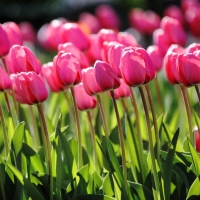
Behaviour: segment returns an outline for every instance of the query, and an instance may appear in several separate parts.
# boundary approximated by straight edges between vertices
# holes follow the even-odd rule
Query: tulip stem
[[[195,85],[195,88],[199,101],[200,104],[200,90],[198,85]]]
[[[37,104],[37,108],[38,110],[39,116],[41,123],[41,125],[43,128],[42,134],[43,142],[44,145],[46,150],[45,151],[46,155],[47,163],[49,174],[49,181],[50,191],[50,195],[49,193],[50,200],[53,200],[53,182],[52,171],[51,154],[51,145],[48,132],[46,121],[44,115],[43,108],[42,110],[42,106],[39,102],[39,104]]]
[[[149,99],[150,108],[152,113],[153,119],[154,127],[156,138],[156,145],[157,153],[156,158],[157,158],[160,169],[161,169],[160,153],[160,141],[158,128],[156,116],[153,103],[152,98],[148,84],[146,84],[145,87],[147,93],[148,101]]]
[[[140,165],[142,173],[143,183],[145,180],[145,171],[144,167],[145,167],[144,165],[145,161],[144,163],[145,158],[144,160],[143,148],[143,144],[141,132],[140,121],[138,109],[136,101],[135,96],[131,87],[129,87],[131,95],[131,101],[134,109],[136,122],[137,131],[138,141],[139,147],[139,151],[140,159],[139,157]],[[134,135],[133,138],[135,137]]]
[[[94,157],[94,162],[96,169],[98,172],[100,171],[98,161],[97,154],[96,143],[95,136],[95,132],[94,128],[92,124],[92,119],[91,112],[89,111],[87,111],[87,115],[90,127],[92,141],[93,145]]]
[[[78,147],[78,169],[82,168],[83,164],[82,159],[82,141],[80,127],[80,122],[78,113],[78,109],[75,97],[74,88],[75,87],[70,87],[71,92],[74,106],[75,116],[76,123],[77,127],[77,131]]]
[[[100,109],[102,119],[103,123],[103,125],[106,137],[107,137],[107,140],[109,138],[108,129],[105,117],[105,114],[102,103],[100,96],[101,95],[97,95],[97,98]]]
[[[122,159],[122,163],[124,182],[126,192],[128,192],[127,174],[126,163],[125,149],[124,142],[123,132],[120,118],[118,110],[116,101],[114,95],[114,91],[112,90],[110,91],[112,98],[113,102],[116,116],[118,125],[119,138],[120,142],[121,150]]]
[[[189,128],[190,138],[191,143],[194,145],[194,137],[192,125],[192,124],[191,108],[190,107],[188,95],[186,89],[183,85],[180,85],[181,90],[183,97],[185,105],[187,115]]]
[[[5,60],[5,58],[3,56],[1,59],[5,69],[8,74],[10,74],[7,67]]]
[[[159,109],[159,113],[162,113],[163,112],[163,108],[161,95],[159,83],[157,75],[154,80],[156,92],[158,103]]]
[[[66,99],[67,104],[70,118],[73,125],[73,128],[75,128],[75,120],[73,111],[72,111],[70,102],[66,91],[64,90],[63,92]]]
[[[139,89],[141,96],[142,100],[145,113],[147,125],[149,141],[150,154],[151,158],[152,167],[152,171],[154,178],[157,194],[157,199],[160,199],[160,185],[158,175],[156,168],[156,165],[154,152],[153,145],[152,134],[150,121],[148,109],[146,100],[143,87],[139,87]]]
[[[3,111],[1,105],[0,106],[0,117],[2,124],[3,133],[4,137],[4,143],[5,147],[6,157],[6,159],[8,154],[9,148],[8,150],[8,145],[9,141],[8,143],[8,138],[7,134],[5,121],[4,118]]]

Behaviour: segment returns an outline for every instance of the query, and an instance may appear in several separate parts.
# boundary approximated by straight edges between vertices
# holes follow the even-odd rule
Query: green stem
[[[200,93],[199,86],[197,85],[195,85],[195,88],[199,101],[200,104]]]
[[[43,128],[42,134],[44,134],[43,137],[44,141],[43,141],[45,148],[46,146],[46,152],[45,150],[47,162],[49,174],[49,181],[50,191],[50,195],[49,193],[50,200],[53,200],[53,182],[52,171],[51,154],[51,146],[48,132],[47,125],[45,120],[44,113],[42,107],[43,106],[39,103],[38,105],[37,103],[37,107],[39,115],[41,122],[41,124]]]
[[[185,105],[187,115],[188,121],[189,130],[191,143],[194,145],[194,136],[192,124],[191,108],[190,107],[189,100],[186,89],[183,85],[180,85],[181,90],[183,97]]]
[[[116,102],[114,95],[114,91],[112,90],[110,91],[112,98],[113,102],[116,116],[118,125],[119,138],[120,142],[121,149],[122,161],[123,174],[124,179],[125,189],[128,195],[128,189],[127,176],[126,161],[125,151],[124,142],[123,132],[120,118]]]
[[[6,200],[6,196],[4,188],[3,180],[2,176],[3,177],[2,175],[1,166],[0,164],[0,189],[3,199],[4,200]]]
[[[6,159],[8,154],[9,150],[8,147],[8,143],[9,143],[6,129],[6,126],[4,118],[3,111],[1,105],[0,106],[0,117],[2,124],[3,133],[4,137],[4,142],[6,154]]]
[[[106,137],[109,138],[108,130],[107,123],[105,118],[105,114],[102,103],[100,96],[101,95],[97,95],[97,98],[100,109],[102,119],[103,123],[103,125]]]
[[[94,128],[92,124],[92,119],[91,112],[89,111],[87,111],[87,115],[90,127],[91,132],[91,136],[93,145],[94,157],[94,163],[97,171],[100,172],[98,160],[97,153],[96,143],[95,136],[95,132]]]
[[[163,112],[163,108],[161,95],[159,83],[157,75],[154,80],[156,92],[158,103],[159,109],[159,113],[162,113]]]
[[[160,169],[161,169],[162,165],[161,167],[160,154],[160,141],[158,128],[156,116],[153,103],[150,91],[148,84],[146,84],[145,87],[147,94],[150,106],[151,112],[152,112],[154,127],[156,138],[156,145],[157,153],[156,158],[157,158]]]
[[[152,168],[152,171],[154,178],[157,194],[157,199],[160,199],[160,185],[158,175],[156,168],[156,165],[154,152],[153,145],[152,134],[150,120],[148,110],[147,104],[144,92],[143,87],[139,87],[139,89],[141,96],[142,100],[145,113],[147,125],[149,141],[150,152]]]
[[[140,121],[139,113],[136,101],[135,96],[131,87],[129,87],[131,95],[131,101],[134,109],[136,121],[137,132],[138,138],[139,148],[139,152],[140,158],[139,158],[141,170],[142,172],[143,181],[145,181],[145,172],[144,165],[145,161],[143,152],[143,144],[141,132]]]
[[[73,101],[74,106],[75,116],[77,128],[77,132],[78,146],[78,169],[82,168],[83,164],[82,157],[82,141],[80,127],[80,122],[78,113],[78,109],[77,104],[75,98],[74,88],[72,87],[70,87]]]

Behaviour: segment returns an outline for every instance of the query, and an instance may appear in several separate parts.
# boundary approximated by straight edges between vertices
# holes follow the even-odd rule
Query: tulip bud
[[[101,61],[97,60],[94,65],[94,72],[97,83],[99,86],[103,91],[112,90],[118,88],[120,85],[120,81],[117,75],[109,64],[103,61]]]
[[[83,85],[85,89],[85,90],[88,94],[89,95],[95,95],[99,93],[104,92],[102,90],[97,83],[96,80],[94,72],[94,68],[93,67],[89,67],[87,68],[82,70],[82,79]]]
[[[29,41],[33,43],[37,42],[36,41],[36,33],[32,25],[30,24],[32,23],[26,22],[21,22],[19,25],[20,31],[24,42],[25,41]]]
[[[10,43],[6,32],[3,28],[1,24],[0,27],[0,45],[1,43],[0,48],[0,57],[4,57],[5,56],[9,53],[10,47]]]
[[[194,130],[195,135],[195,139],[196,149],[199,154],[200,152],[200,137],[199,132],[197,127],[195,127]]]
[[[71,53],[66,53],[61,51],[58,55],[54,57],[53,64],[58,78],[63,85],[70,87],[74,85],[76,85],[81,82],[81,67],[80,63],[76,57]]]
[[[56,75],[55,70],[53,66],[53,62],[48,62],[47,64],[43,64],[42,69],[42,74],[45,78],[52,92],[57,92],[61,91],[65,89],[65,87],[60,81]]]
[[[119,32],[118,35],[118,39],[119,43],[120,43],[126,46],[130,46],[137,47],[138,45],[138,44],[135,38],[132,34],[125,32]]]
[[[84,111],[89,110],[95,108],[97,103],[96,102],[96,98],[92,96],[88,95],[84,88],[83,83],[79,83],[81,84],[76,85],[74,88],[75,97],[77,105],[79,110]]]
[[[11,79],[13,83],[13,89],[17,100],[21,103],[32,105],[33,104],[39,103],[45,101],[48,97],[48,93],[44,83],[42,79],[34,72],[22,72],[18,74],[13,74],[11,75]]]
[[[114,41],[108,42],[105,41],[103,44],[102,48],[101,49],[101,57],[103,61],[108,62],[108,53],[111,47],[111,46],[115,46],[117,43],[118,45],[118,43]]]
[[[8,75],[4,69],[5,68],[0,67],[0,91],[2,91],[12,89],[12,83],[9,76]]]

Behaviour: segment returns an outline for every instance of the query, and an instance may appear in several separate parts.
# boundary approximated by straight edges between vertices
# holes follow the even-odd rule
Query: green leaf
[[[88,164],[84,166],[78,171],[77,175],[80,177],[80,180],[77,187],[78,187],[77,190],[78,188],[78,193],[83,194],[88,194],[87,189],[89,178],[89,166]]]
[[[200,119],[197,113],[195,112],[193,112],[195,117],[196,125],[197,123],[198,130],[200,130]]]
[[[116,199],[105,195],[90,194],[89,194],[85,195],[78,195],[76,196],[76,200],[95,200],[93,199],[98,200],[114,200]]]
[[[173,161],[175,153],[176,146],[179,134],[179,129],[178,129],[175,134],[172,141],[172,150],[171,147],[166,158],[166,160],[163,167],[163,175],[162,186],[164,187],[163,190],[164,195],[166,200],[169,200],[170,198],[170,188],[172,172],[173,165]]]
[[[199,199],[200,197],[200,188],[199,190],[200,186],[200,181],[198,176],[193,183],[190,188],[186,199]]]
[[[103,184],[103,189],[105,194],[109,196],[113,196],[114,194],[114,189],[113,191],[114,187],[114,184],[110,173],[108,173],[105,178]]]
[[[200,159],[199,155],[192,144],[191,143],[188,137],[188,143],[189,147],[192,157],[193,161],[196,171],[196,176],[199,176],[200,174]]]
[[[22,147],[24,136],[24,130],[25,122],[20,122],[22,123],[19,123],[15,129],[12,141],[12,145],[13,145],[16,157],[17,157],[17,156],[20,151]]]
[[[13,173],[16,177],[27,192],[29,196],[33,199],[41,200],[45,200],[45,199],[42,195],[32,183],[22,175],[20,171],[12,165],[10,163],[6,162],[6,164],[8,167]]]

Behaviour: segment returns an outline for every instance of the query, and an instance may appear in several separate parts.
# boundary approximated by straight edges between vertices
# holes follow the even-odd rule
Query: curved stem
[[[71,92],[74,106],[75,115],[77,128],[77,132],[78,146],[78,167],[79,169],[82,168],[83,163],[82,160],[82,141],[80,127],[80,122],[78,113],[78,109],[75,98],[74,89],[73,87],[70,87]]]
[[[53,182],[52,171],[51,154],[51,145],[50,143],[48,131],[45,118],[44,115],[42,107],[43,106],[39,103],[38,105],[37,103],[37,107],[39,115],[41,122],[41,124],[43,128],[42,134],[44,134],[43,137],[44,141],[43,141],[45,148],[46,146],[46,152],[45,150],[47,162],[49,174],[49,179],[50,191],[50,195],[49,193],[50,200],[53,200]]]
[[[159,108],[159,113],[162,113],[163,112],[163,108],[161,95],[159,83],[157,75],[154,80],[156,92],[158,102]]]
[[[100,95],[97,95],[97,98],[100,109],[102,119],[103,123],[103,125],[106,137],[109,138],[108,130],[107,123],[105,118],[105,114],[101,100]]]
[[[150,91],[148,84],[146,84],[145,87],[147,94],[151,110],[153,118],[154,127],[156,138],[157,155],[156,155],[160,169],[161,169],[160,153],[160,141],[158,128],[156,116],[153,103]]]
[[[131,101],[134,109],[136,121],[137,132],[138,138],[139,148],[139,152],[140,158],[139,158],[142,172],[143,182],[145,178],[145,176],[144,161],[143,148],[143,144],[142,137],[141,133],[140,120],[138,109],[136,101],[135,96],[131,87],[129,87],[131,95]]]
[[[151,128],[149,115],[148,110],[147,103],[146,101],[144,92],[143,87],[139,87],[139,89],[141,96],[142,100],[145,113],[147,125],[149,141],[150,155],[151,157],[152,171],[154,178],[157,194],[157,199],[160,199],[160,185],[158,175],[156,168],[156,165],[154,151],[153,146],[152,133]]]
[[[200,104],[200,90],[198,85],[195,85],[195,88],[199,101]]]
[[[181,90],[183,97],[185,105],[187,115],[188,121],[189,130],[191,143],[194,145],[194,134],[192,130],[193,130],[192,123],[191,109],[190,107],[189,100],[186,89],[183,85],[180,85]]]
[[[99,167],[97,155],[96,143],[95,136],[95,132],[94,128],[92,124],[92,119],[91,112],[89,111],[87,111],[87,115],[90,127],[91,132],[91,136],[93,145],[94,155],[94,163],[97,171],[99,172]]]
[[[2,124],[3,133],[4,137],[4,142],[6,154],[6,159],[8,154],[9,150],[8,147],[8,143],[9,143],[6,129],[6,126],[4,118],[3,111],[1,105],[0,106],[0,117]]]
[[[124,144],[124,140],[122,127],[120,118],[117,106],[116,101],[114,97],[114,91],[112,90],[110,91],[112,98],[115,110],[116,117],[117,119],[118,127],[119,137],[121,150],[122,158],[122,164],[124,179],[124,181],[126,192],[128,192],[127,175],[126,164],[126,162],[125,149]]]

